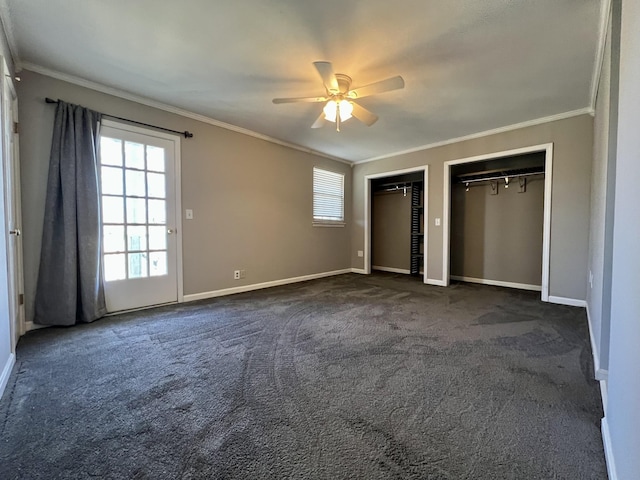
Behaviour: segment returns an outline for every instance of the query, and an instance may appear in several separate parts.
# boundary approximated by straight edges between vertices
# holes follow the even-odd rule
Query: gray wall
[[[507,190],[501,182],[498,195],[491,195],[491,188],[489,184],[471,185],[467,193],[464,184],[454,184],[451,191],[451,262],[450,275],[541,286],[542,270],[542,254],[544,199],[544,176],[528,178],[525,193],[518,193],[518,182],[514,180]]]
[[[409,189],[406,197],[401,193],[378,193],[373,195],[372,202],[372,265],[406,270],[410,270],[411,208],[411,197]]]
[[[443,206],[443,163],[446,161],[552,142],[554,146],[550,264],[550,295],[582,300],[586,297],[589,223],[589,207],[593,134],[593,118],[588,114],[438,147],[371,162],[359,164],[354,167],[352,241],[351,264],[353,268],[364,269],[364,259],[357,256],[357,250],[364,250],[364,177],[368,174],[381,173],[429,164],[428,205],[427,274],[429,279],[442,279],[442,267],[443,235],[442,228],[434,225],[435,218],[442,218]]]
[[[597,94],[594,123],[594,151],[592,167],[592,180],[590,204],[591,208],[589,243],[589,272],[593,276],[587,292],[587,304],[590,327],[593,339],[594,355],[596,366],[596,375],[601,379],[605,378],[608,366],[611,299],[611,258],[613,222],[617,120],[619,41],[619,16],[612,15],[607,28],[606,41]]]
[[[32,320],[32,308],[39,261],[46,184],[54,107],[43,102],[45,97],[59,98],[106,113],[182,131],[188,129],[194,133],[194,139],[182,139],[182,207],[194,210],[194,220],[183,220],[183,250],[184,294],[192,294],[349,268],[350,228],[312,227],[312,167],[317,166],[345,174],[345,213],[347,226],[351,220],[351,168],[345,164],[275,144],[34,73],[24,70],[19,88],[21,129],[22,194],[27,320]],[[246,269],[246,278],[236,282],[232,277],[233,269]]]
[[[608,402],[605,413],[605,423],[610,434],[610,445],[617,471],[617,480],[637,480],[640,470],[640,388],[640,216],[638,212],[640,203],[640,55],[640,1],[622,1],[622,13],[619,100],[614,219],[612,297],[608,393]]]

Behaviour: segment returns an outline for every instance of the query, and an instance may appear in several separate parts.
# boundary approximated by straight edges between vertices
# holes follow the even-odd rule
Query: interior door
[[[3,61],[2,104],[3,140],[4,196],[7,258],[8,300],[9,312],[11,320],[11,334],[12,348],[14,352],[19,336],[25,333],[24,315],[23,278],[23,268],[21,224],[20,171],[19,162],[18,113],[17,96],[6,62]]]
[[[179,138],[137,128],[107,123],[102,126],[100,134],[100,177],[102,208],[102,240],[105,294],[108,312],[113,312],[178,301],[178,256],[177,205]]]

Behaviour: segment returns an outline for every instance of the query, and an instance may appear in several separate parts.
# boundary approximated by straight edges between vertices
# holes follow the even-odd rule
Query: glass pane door
[[[102,228],[104,279],[109,310],[131,308],[177,300],[177,279],[175,273],[176,253],[174,237],[175,227],[175,201],[173,147],[166,140],[103,127],[100,142],[100,163],[102,206]],[[164,285],[164,291],[167,295],[155,295],[159,291],[153,286]],[[132,296],[144,297],[143,304],[132,306],[138,303]],[[109,291],[125,298],[110,298]],[[143,295],[145,291],[152,293]]]

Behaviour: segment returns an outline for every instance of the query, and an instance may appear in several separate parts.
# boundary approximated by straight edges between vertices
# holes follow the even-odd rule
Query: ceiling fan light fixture
[[[339,102],[338,108],[341,121],[345,121],[351,118],[352,117],[353,107],[352,103],[344,99]]]
[[[324,107],[323,110],[325,117],[325,119],[332,122],[336,122],[336,117],[339,116],[341,123],[351,118],[353,110],[353,105],[347,100],[344,99],[339,101],[333,100],[329,100]]]
[[[325,115],[325,119],[329,121],[334,122],[336,121],[337,109],[337,103],[333,100],[329,100],[325,105],[323,109],[324,115]]]

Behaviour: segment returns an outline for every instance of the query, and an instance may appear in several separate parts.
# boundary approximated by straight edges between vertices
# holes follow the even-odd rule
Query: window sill
[[[312,223],[313,227],[345,227],[346,224],[344,222],[332,221],[315,221]]]

